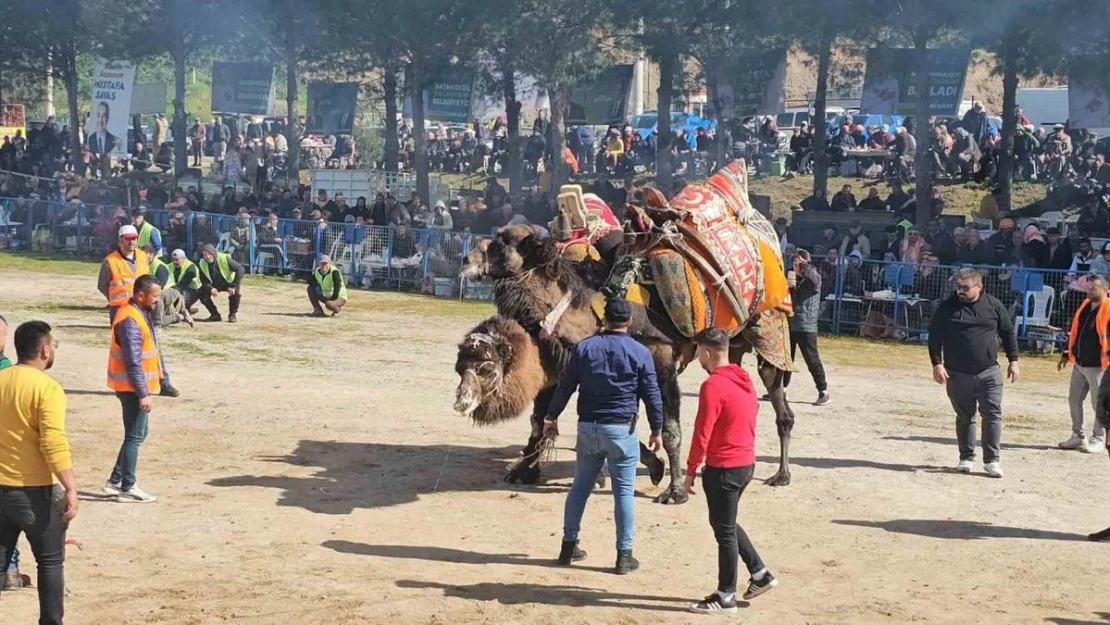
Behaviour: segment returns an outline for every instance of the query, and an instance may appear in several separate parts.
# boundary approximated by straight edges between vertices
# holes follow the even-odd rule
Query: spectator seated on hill
[[[878,212],[887,210],[887,206],[879,195],[879,191],[877,187],[873,186],[868,190],[868,195],[859,205],[859,209],[863,211],[871,211]]]
[[[839,193],[834,195],[831,205],[831,211],[843,212],[852,211],[857,207],[857,202],[852,190],[851,185],[844,185]]]
[[[800,206],[802,210],[814,212],[826,211],[830,211],[831,207],[826,198],[823,190],[818,189],[815,193],[802,201]]]
[[[895,182],[891,184],[892,190],[887,198],[885,203],[889,210],[896,211],[900,211],[905,204],[910,201],[911,196],[904,191],[901,182]]]

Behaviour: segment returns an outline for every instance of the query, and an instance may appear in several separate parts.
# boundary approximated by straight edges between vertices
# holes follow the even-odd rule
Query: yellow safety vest
[[[141,351],[141,366],[148,393],[153,395],[160,393],[160,380],[162,376],[161,364],[158,349],[151,329],[144,314],[129,301],[117,311],[112,326],[112,334],[107,376],[108,387],[118,392],[133,393],[137,392],[127,375],[127,366],[123,356],[123,352],[116,335],[117,326],[125,319],[130,319],[138,325],[142,336]]]
[[[216,255],[216,264],[220,273],[229,286],[234,283],[235,273],[230,270],[229,263],[230,255],[219,251]],[[199,271],[210,284],[212,281],[210,263],[202,258],[198,263]]]
[[[313,272],[313,276],[316,283],[319,287],[323,296],[329,298],[334,289],[334,277],[338,272],[339,276],[339,299],[347,300],[348,296],[344,278],[343,279],[342,273],[333,268],[325,274],[321,275],[319,268]]]
[[[161,288],[166,289],[174,287],[176,283],[175,277],[169,265],[165,263],[161,257],[156,254],[150,265],[150,274],[157,280],[158,271],[162,268],[166,268],[168,276],[166,282]]]
[[[183,258],[179,267],[175,265],[171,267],[171,272],[173,276],[173,281],[176,285],[188,269],[195,266],[193,262]],[[185,288],[196,290],[200,288],[199,269],[198,272],[194,274],[192,279],[189,284],[184,285]]]
[[[158,230],[152,225],[144,220],[143,226],[139,229],[137,243],[138,248],[142,248],[148,245],[152,245],[151,240],[153,235],[152,233]],[[156,249],[155,252],[160,251]]]

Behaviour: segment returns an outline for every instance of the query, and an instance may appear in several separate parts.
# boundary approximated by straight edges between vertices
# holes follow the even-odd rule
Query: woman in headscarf
[[[1047,266],[1048,260],[1048,250],[1047,246],[1042,239],[1039,227],[1035,224],[1030,224],[1025,227],[1022,236],[1021,257],[1022,265],[1026,267],[1042,268]]]

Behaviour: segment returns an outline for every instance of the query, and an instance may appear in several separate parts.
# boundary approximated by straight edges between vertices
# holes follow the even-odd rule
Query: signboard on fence
[[[724,71],[718,79],[715,97],[715,105],[718,117],[722,119],[732,119],[755,114],[775,113],[783,110],[785,95],[786,61],[786,49],[780,49],[763,52],[730,56],[729,65],[731,69]]]
[[[141,83],[135,85],[131,100],[131,115],[166,113],[167,107],[167,83]]]
[[[26,134],[26,125],[24,105],[20,104],[4,104],[0,106],[0,141],[4,137],[14,137],[18,129],[25,138]]]
[[[220,62],[213,62],[212,73],[212,112],[219,113],[254,115],[267,115],[272,110],[275,90],[274,69],[272,65],[264,63],[244,63]]]
[[[873,48],[867,52],[867,68],[860,107],[861,113],[914,115],[916,111],[916,82],[915,51],[911,49]],[[957,115],[961,103],[971,51],[964,49],[945,48],[928,50],[929,80],[929,110],[932,115]]]
[[[309,82],[307,86],[307,125],[306,129],[308,133],[325,135],[352,134],[356,114],[359,84],[353,83]]]
[[[567,125],[578,124],[603,125],[624,123],[627,113],[627,104],[632,84],[633,74],[633,64],[609,66],[592,80],[581,82],[571,90],[569,109],[565,121]]]
[[[89,120],[86,124],[86,146],[93,154],[123,156],[127,151],[127,131],[129,124],[131,99],[133,93],[135,70],[134,64],[128,61],[109,61],[98,57],[94,67]]]
[[[1068,93],[1070,126],[1074,128],[1093,129],[1110,128],[1110,83],[1105,72],[1098,71],[1100,66],[1104,67],[1109,60],[1105,58],[1072,56],[1069,60],[1069,80]]]

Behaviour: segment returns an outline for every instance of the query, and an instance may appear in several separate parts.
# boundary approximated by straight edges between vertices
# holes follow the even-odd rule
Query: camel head
[[[558,252],[550,239],[540,239],[528,225],[511,225],[500,229],[489,245],[486,254],[488,276],[495,278],[503,278],[515,276],[538,266],[546,264],[558,256]]]
[[[480,239],[475,242],[467,256],[463,260],[462,268],[460,274],[460,278],[472,281],[477,281],[483,279],[488,273],[488,267],[487,252],[491,242],[489,239]]]
[[[533,400],[546,381],[535,342],[518,323],[510,319],[494,317],[485,321],[468,333],[458,347],[458,355],[455,368],[461,380],[456,390],[455,411],[479,425],[489,425],[518,417]]]

